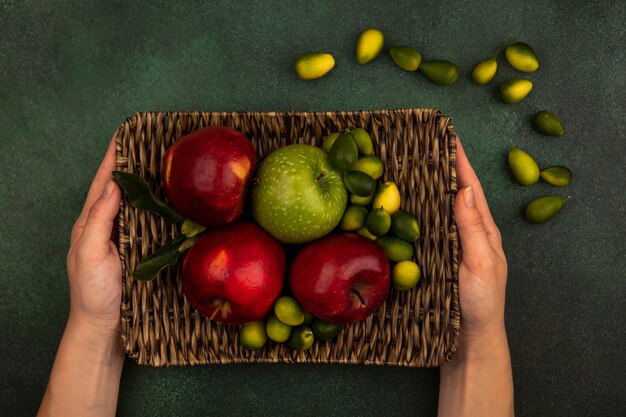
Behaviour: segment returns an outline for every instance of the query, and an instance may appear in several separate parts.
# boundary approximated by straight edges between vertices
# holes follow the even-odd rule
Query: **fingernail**
[[[467,186],[464,192],[464,202],[466,206],[466,207],[470,208],[475,206],[475,202],[473,189],[472,186]]]
[[[103,191],[102,196],[103,198],[107,198],[110,197],[114,189],[115,184],[114,184],[112,180],[109,180],[106,185]]]

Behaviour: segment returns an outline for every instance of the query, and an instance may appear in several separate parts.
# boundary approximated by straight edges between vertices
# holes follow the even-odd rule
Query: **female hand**
[[[48,385],[38,415],[43,416],[115,416],[120,379],[124,357],[120,336],[121,268],[117,250],[111,239],[114,221],[119,208],[120,190],[110,178],[116,165],[114,136],[89,190],[83,209],[72,230],[70,247],[67,259],[71,303],[70,314],[56,357]]]
[[[480,183],[468,160],[461,144],[457,137],[457,153],[456,170],[459,189],[455,204],[455,216],[462,248],[462,256],[459,268],[459,293],[461,313],[461,334],[457,352],[450,362],[443,364],[440,368],[440,387],[438,412],[440,417],[489,416],[514,416],[512,371],[504,322],[504,307],[507,272],[506,260],[502,247],[501,235],[491,215]]]
[[[504,329],[504,309],[507,268],[506,258],[503,251],[500,233],[492,217],[481,185],[465,153],[460,141],[457,138],[457,156],[456,167],[459,190],[455,205],[455,213],[462,249],[462,255],[459,268],[459,292],[462,320],[462,337],[466,340],[483,335],[487,332]]]
[[[92,326],[111,335],[119,335],[121,294],[121,265],[117,250],[111,238],[115,218],[118,212],[121,193],[119,187],[111,178],[111,172],[116,169],[115,140],[114,136],[89,190],[83,209],[74,226],[71,235],[71,242],[67,262],[71,301],[70,317]]]

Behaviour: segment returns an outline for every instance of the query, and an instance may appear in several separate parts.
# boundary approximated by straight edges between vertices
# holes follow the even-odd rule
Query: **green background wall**
[[[501,228],[509,264],[506,319],[513,363],[517,416],[614,415],[626,409],[623,398],[626,289],[625,280],[624,116],[626,102],[624,4],[618,1],[353,1],[248,1],[182,2],[142,1],[0,1],[0,313],[1,415],[35,415],[67,317],[69,302],[65,260],[70,231],[112,133],[124,119],[138,111],[158,110],[249,111],[294,110],[346,110],[410,107],[435,107],[450,115],[486,191],[495,220]],[[311,415],[399,416],[436,414],[438,370],[328,365],[239,365],[152,369],[127,361],[122,379],[118,413],[125,416],[196,415],[242,416]],[[366,67],[357,66],[352,52],[360,30],[372,26],[382,29],[389,45],[414,45],[426,57],[456,61],[461,71],[457,84],[439,88],[418,75],[401,72],[385,55]],[[479,88],[468,79],[473,65],[490,55],[507,36],[534,46],[542,67],[529,77],[536,86],[528,98],[515,106],[501,105],[495,98],[495,84],[518,74],[502,60],[494,85]],[[506,152],[514,144],[534,155],[541,166],[564,164],[574,170],[573,184],[561,191],[542,183],[526,189],[514,183],[506,167]],[[559,217],[542,226],[530,225],[520,215],[525,203],[538,196],[553,192],[573,196]],[[316,50],[333,52],[338,64],[328,76],[315,82],[300,82],[291,68],[297,54]],[[562,118],[567,134],[559,139],[540,136],[530,127],[529,116],[541,109],[551,110]]]

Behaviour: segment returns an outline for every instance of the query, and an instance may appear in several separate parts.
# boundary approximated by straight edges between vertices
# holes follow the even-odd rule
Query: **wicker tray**
[[[185,134],[209,125],[227,125],[238,129],[252,140],[260,160],[278,147],[293,143],[319,144],[325,135],[349,126],[363,127],[372,134],[376,154],[387,162],[383,179],[396,181],[403,197],[402,208],[417,216],[422,235],[415,244],[415,257],[422,271],[421,285],[409,292],[401,293],[392,289],[386,303],[373,315],[363,321],[346,327],[335,341],[317,343],[307,352],[292,351],[287,345],[270,342],[258,352],[245,350],[239,346],[236,326],[223,325],[200,315],[185,299],[178,276],[181,265],[163,270],[155,281],[147,282],[135,281],[130,274],[138,262],[177,234],[177,227],[152,214],[134,209],[123,199],[119,214],[119,251],[123,268],[122,337],[126,353],[140,364],[155,366],[188,365],[239,362],[289,362],[369,364],[432,367],[449,360],[458,345],[460,325],[458,294],[458,242],[453,212],[456,189],[456,135],[448,117],[433,109],[390,110],[343,112],[237,113],[233,112],[181,113],[138,113],[119,126],[117,140],[117,170],[137,173],[149,182],[153,191],[163,199],[160,176],[161,158],[167,148]]]

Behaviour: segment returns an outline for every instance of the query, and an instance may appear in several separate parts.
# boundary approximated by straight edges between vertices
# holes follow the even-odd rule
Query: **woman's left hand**
[[[117,249],[111,238],[115,218],[118,212],[121,192],[118,186],[111,178],[112,171],[116,169],[115,140],[114,136],[89,190],[83,209],[72,230],[70,247],[67,259],[67,263],[71,300],[70,318],[91,326],[113,336],[119,336],[121,293],[121,265]]]

